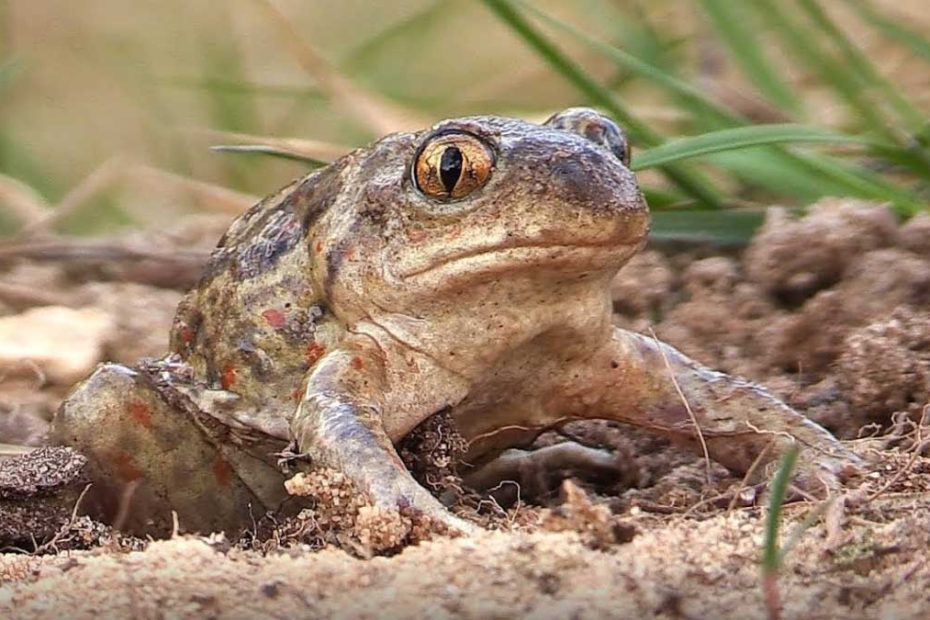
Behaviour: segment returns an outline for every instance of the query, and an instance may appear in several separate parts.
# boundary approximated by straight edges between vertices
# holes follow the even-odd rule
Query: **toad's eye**
[[[494,164],[494,155],[488,146],[481,140],[471,134],[463,133],[449,133],[439,135],[425,143],[417,153],[412,172],[416,186],[424,194],[432,198],[443,200],[454,200],[462,198],[484,185],[490,177]]]

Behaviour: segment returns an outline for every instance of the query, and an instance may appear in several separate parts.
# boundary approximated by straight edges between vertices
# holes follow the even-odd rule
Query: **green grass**
[[[874,27],[885,36],[906,46],[918,56],[922,57],[925,61],[930,62],[930,41],[925,34],[919,33],[896,21],[883,15],[880,11],[876,10],[868,0],[845,0],[845,3],[854,8],[862,19]]]
[[[785,80],[779,70],[767,56],[765,46],[759,45],[757,33],[759,22],[752,13],[751,3],[732,2],[731,0],[698,0],[698,4],[720,38],[733,53],[733,59],[761,95],[784,111],[796,116],[800,114],[802,108],[797,91],[793,90]]]
[[[756,146],[785,143],[814,143],[855,144],[862,145],[869,144],[865,140],[822,128],[791,124],[772,124],[731,128],[686,138],[673,139],[639,154],[632,166],[635,171],[660,166],[674,162],[719,152],[739,150]]]
[[[568,104],[598,106],[624,126],[634,145],[634,169],[653,171],[643,177],[643,189],[655,212],[656,237],[707,240],[728,244],[745,242],[762,220],[765,206],[776,203],[800,208],[824,196],[848,196],[889,203],[903,218],[927,208],[930,192],[930,124],[927,111],[867,53],[822,0],[757,0],[748,3],[723,0],[637,0],[623,3],[601,0],[545,5],[522,0],[487,0],[470,5],[434,0],[415,7],[339,51],[317,50],[348,80],[422,116],[435,118],[466,113],[528,114],[539,118]],[[234,14],[224,9],[213,13],[208,24],[184,25],[198,47],[186,68],[165,73],[138,40],[122,35],[98,52],[107,70],[149,117],[143,149],[155,153],[151,162],[182,174],[197,174],[207,153],[196,151],[175,131],[187,119],[185,105],[206,110],[206,126],[213,130],[281,137],[289,136],[358,145],[368,137],[350,108],[313,80],[255,72],[270,52],[293,64],[288,47],[274,36],[264,42],[264,58],[256,62],[254,41],[243,39],[242,19],[267,20],[262,10]],[[446,70],[471,61],[467,49],[480,50],[486,33],[529,51],[574,94],[542,96],[515,108],[509,101],[520,87],[515,80],[514,94],[497,90],[487,99],[468,99],[473,84],[444,82]],[[0,173],[26,181],[52,203],[67,190],[9,118],[0,121]],[[930,37],[878,10],[870,0],[842,0],[851,17],[899,53],[909,53],[917,67],[930,65]],[[267,158],[217,156],[220,174],[208,180],[261,195],[267,188]],[[735,103],[699,79],[702,48],[712,49],[715,61],[732,69],[725,86],[758,103],[765,114]],[[12,94],[26,97],[30,63],[0,58],[0,104]],[[322,161],[279,149],[270,139],[266,145],[235,145],[226,150],[290,158],[317,167]],[[843,113],[830,127],[818,124],[810,93],[817,92],[817,106],[832,106]],[[320,115],[331,120],[322,135],[301,133],[304,119]],[[668,15],[690,9],[689,29],[669,28]],[[658,108],[671,120],[657,120],[645,114]],[[502,78],[523,68],[515,64],[500,69]],[[112,211],[101,198],[101,217]],[[294,22],[294,31],[303,36],[302,24]],[[396,58],[399,50],[414,57]]]
[[[662,139],[649,125],[631,112],[625,104],[608,89],[585,72],[583,68],[569,58],[554,44],[531,25],[515,8],[513,3],[506,0],[484,0],[486,4],[554,69],[568,80],[594,103],[602,107],[622,123],[632,139],[647,146],[660,144]],[[666,177],[682,191],[708,207],[717,207],[721,205],[721,199],[710,181],[691,170],[675,165],[663,165],[662,170]]]
[[[761,564],[763,573],[775,573],[779,570],[783,557],[778,543],[782,512],[783,506],[798,457],[798,447],[793,444],[783,454],[776,474],[772,480],[769,492],[769,502],[765,525],[763,549]]]
[[[0,63],[0,94],[12,84],[21,67],[20,63],[14,60],[7,60],[7,61]]]
[[[719,0],[697,0],[697,5],[718,34],[721,46],[761,96],[798,124],[806,121],[798,95],[792,92],[760,43],[772,39],[801,66],[813,71],[839,104],[848,109],[852,123],[829,131],[812,127],[755,125],[739,111],[730,109],[680,75],[673,65],[647,61],[519,0],[483,0],[490,10],[557,72],[574,85],[589,102],[601,106],[629,127],[633,141],[650,149],[633,159],[635,167],[668,166],[685,158],[696,158],[729,174],[744,186],[740,194],[766,200],[801,204],[828,195],[853,196],[891,203],[904,217],[926,208],[930,185],[930,152],[919,138],[921,113],[902,89],[890,83],[848,39],[816,0],[760,0],[754,3],[730,3]],[[617,97],[559,49],[553,38],[534,26],[527,16],[603,55],[621,69],[658,90],[688,119],[692,135],[684,139],[658,133],[617,101]],[[675,183],[695,208],[717,208],[722,189],[707,176],[691,177],[698,185]],[[858,144],[861,148],[845,150],[842,154],[798,149],[797,144],[817,141]],[[745,220],[734,219],[732,232],[722,233],[723,222],[715,222],[721,241],[728,241],[738,234],[746,234]],[[903,178],[873,172],[876,167],[903,173]],[[745,23],[754,23],[753,37],[746,36]],[[659,221],[655,233],[669,233]],[[766,144],[774,146],[744,150]]]
[[[781,604],[778,583],[778,576],[783,567],[785,559],[804,534],[823,516],[833,503],[832,497],[818,504],[795,528],[788,540],[783,544],[779,544],[780,533],[783,523],[783,507],[798,458],[799,451],[797,445],[792,443],[782,456],[778,469],[770,485],[768,506],[765,523],[762,550],[760,561],[763,595],[770,620],[779,618]]]
[[[771,483],[768,508],[765,525],[761,563],[762,583],[763,595],[769,619],[776,620],[780,617],[781,604],[778,583],[778,576],[785,558],[778,542],[782,519],[782,509],[798,456],[798,447],[793,443],[782,457],[777,472]]]

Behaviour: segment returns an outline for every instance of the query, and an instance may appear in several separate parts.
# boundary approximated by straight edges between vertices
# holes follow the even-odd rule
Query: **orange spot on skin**
[[[353,248],[349,248],[345,251],[344,256],[346,260],[353,260],[355,256],[355,249]]]
[[[427,234],[425,230],[419,229],[410,230],[407,234],[408,240],[415,243],[422,241],[427,238]]]
[[[143,477],[143,473],[134,462],[130,454],[124,451],[116,451],[110,455],[110,460],[114,467],[119,478],[126,482],[131,482],[139,479]]]
[[[268,309],[262,312],[263,317],[269,325],[275,329],[280,329],[285,326],[286,318],[284,313],[276,309]]]
[[[351,364],[352,368],[356,370],[360,370],[364,369],[364,362],[361,358],[356,356],[351,360]]]
[[[296,401],[300,401],[303,391],[299,388],[295,388],[291,393],[291,398]]]
[[[306,354],[306,358],[309,366],[312,366],[324,355],[326,351],[325,347],[315,341],[307,347]]]
[[[223,457],[218,455],[214,460],[212,466],[212,471],[218,485],[224,487],[229,486],[234,472],[231,466]]]
[[[235,385],[237,378],[237,372],[232,363],[227,363],[224,367],[221,376],[221,384],[224,389],[230,389]]]
[[[147,405],[139,401],[134,400],[129,405],[128,411],[131,417],[146,429],[151,429],[153,425],[152,420],[151,413]]]
[[[190,326],[184,325],[180,330],[180,338],[183,344],[188,346],[194,341],[195,332]]]
[[[317,241],[315,246],[315,250],[318,254],[322,252],[323,248],[323,245],[321,241]]]

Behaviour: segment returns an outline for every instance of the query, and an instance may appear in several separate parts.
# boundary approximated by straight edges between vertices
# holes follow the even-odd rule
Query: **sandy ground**
[[[0,618],[80,618],[509,617],[577,617],[746,618],[767,617],[759,566],[765,513],[735,479],[717,467],[708,483],[700,459],[673,449],[663,441],[613,424],[592,423],[571,429],[573,437],[615,453],[625,472],[608,483],[570,483],[539,492],[544,507],[520,505],[505,511],[485,500],[482,521],[495,530],[462,539],[437,538],[379,558],[336,537],[303,536],[285,528],[248,542],[184,536],[152,544],[110,537],[105,529],[79,519],[50,539],[16,540],[16,546],[41,552],[0,554]],[[783,618],[921,618],[930,616],[930,569],[927,562],[930,477],[923,420],[930,397],[930,216],[921,216],[900,227],[885,208],[854,202],[825,201],[799,221],[775,210],[748,249],[724,254],[709,248],[651,248],[635,259],[613,283],[617,324],[641,330],[655,329],[658,336],[710,365],[760,381],[845,439],[853,445],[871,463],[869,472],[831,503],[803,502],[788,506],[781,541],[797,541],[785,557],[777,583]],[[93,330],[62,329],[46,359],[27,362],[0,347],[0,443],[40,443],[46,421],[71,383],[99,359],[131,360],[160,352],[174,305],[196,269],[197,254],[173,262],[170,279],[156,258],[118,259],[85,248],[64,267],[47,252],[4,262],[6,290],[0,332],[20,333],[30,325],[52,325],[50,306],[71,307]],[[206,248],[224,224],[198,220],[165,237],[114,240],[114,246]],[[78,330],[81,335],[67,359],[60,359],[61,339]],[[14,286],[38,280],[47,284],[31,296]],[[813,514],[813,526],[798,525]]]

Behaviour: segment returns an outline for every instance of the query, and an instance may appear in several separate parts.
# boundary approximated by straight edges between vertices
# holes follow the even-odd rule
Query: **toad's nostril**
[[[552,116],[543,124],[554,128],[575,133],[608,149],[626,166],[630,166],[630,149],[624,133],[620,127],[610,118],[590,108],[578,107],[567,109]]]

